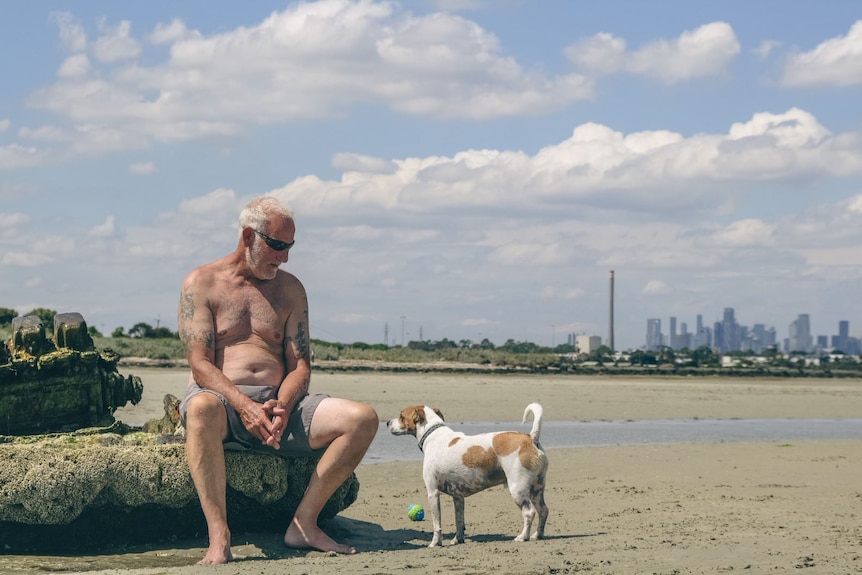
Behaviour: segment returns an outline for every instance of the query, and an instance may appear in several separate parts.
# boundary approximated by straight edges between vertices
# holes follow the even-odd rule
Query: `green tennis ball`
[[[424,510],[422,506],[417,504],[412,504],[408,507],[408,511],[407,513],[410,520],[415,521],[420,521],[424,519]]]

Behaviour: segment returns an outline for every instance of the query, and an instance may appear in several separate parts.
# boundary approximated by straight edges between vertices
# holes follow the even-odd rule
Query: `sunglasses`
[[[264,233],[257,230],[252,230],[263,239],[267,246],[276,251],[281,251],[288,250],[294,246],[295,242],[286,242],[272,238]]]

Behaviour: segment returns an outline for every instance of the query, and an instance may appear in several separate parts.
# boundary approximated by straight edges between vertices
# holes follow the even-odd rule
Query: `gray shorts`
[[[301,398],[289,415],[287,424],[278,451],[264,444],[246,429],[238,413],[221,394],[201,387],[194,382],[190,382],[185,397],[179,407],[181,421],[185,427],[189,399],[200,393],[211,393],[219,399],[226,409],[228,428],[227,436],[223,442],[225,449],[248,450],[279,455],[284,457],[311,456],[322,454],[325,448],[314,450],[309,446],[309,430],[315,410],[322,400],[330,396],[325,394],[308,394]],[[262,403],[276,397],[278,388],[274,386],[252,386],[236,385],[237,389],[255,402]]]

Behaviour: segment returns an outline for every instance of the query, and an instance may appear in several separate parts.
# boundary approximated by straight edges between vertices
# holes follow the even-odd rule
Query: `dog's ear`
[[[426,421],[424,409],[420,406],[415,406],[410,410],[412,410],[413,418],[412,416],[413,424],[416,426],[425,422]]]
[[[442,411],[437,408],[432,408],[432,410],[442,419],[440,420],[445,420]]]

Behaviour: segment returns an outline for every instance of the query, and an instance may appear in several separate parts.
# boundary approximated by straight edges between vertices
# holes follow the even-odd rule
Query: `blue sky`
[[[332,341],[382,342],[387,325],[390,344],[414,339],[528,340],[548,345],[563,343],[568,333],[608,334],[608,270],[615,270],[615,344],[620,349],[644,345],[647,319],[676,317],[693,329],[697,313],[709,324],[732,306],[740,323],[773,325],[782,339],[798,313],[809,313],[815,334],[835,335],[839,319],[850,320],[851,335],[862,336],[862,9],[858,2],[752,2],[505,0],[258,2],[32,2],[9,4],[0,23],[0,305],[23,313],[36,306],[82,313],[89,324],[107,332],[143,321],[175,328],[176,301],[185,272],[235,249],[237,212],[253,196],[272,193],[288,202],[297,214],[297,244],[286,267],[304,282],[309,293],[312,336]]]

